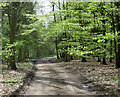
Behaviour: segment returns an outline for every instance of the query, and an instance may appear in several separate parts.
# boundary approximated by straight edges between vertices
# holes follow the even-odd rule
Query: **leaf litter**
[[[0,82],[0,95],[8,95],[15,91],[16,90],[21,86],[23,85],[23,82],[24,78],[28,72],[32,69],[32,65],[30,64],[30,66],[26,68],[27,65],[29,65],[28,63],[19,63],[18,65],[17,63],[18,69],[16,71],[12,70],[10,70],[7,68],[2,68],[2,74],[1,72],[0,76],[1,74],[0,79],[2,79]]]
[[[100,91],[96,91],[96,94],[110,94],[110,92],[113,96],[113,94],[117,95],[118,92],[116,91],[119,90],[118,83],[118,69],[116,69],[114,65],[113,66],[114,62],[113,63],[109,63],[106,65],[101,64],[96,61],[98,60],[92,59],[87,59],[87,62],[82,62],[79,60],[73,60],[69,62],[64,62],[61,64],[60,62],[59,65],[64,66],[62,67],[68,70],[72,70],[70,71],[75,74],[79,77],[83,77],[83,78],[87,79],[88,83],[88,87],[90,87],[91,82],[94,86],[98,86],[99,88],[99,86],[105,90],[101,92]],[[90,80],[90,84],[89,82]]]

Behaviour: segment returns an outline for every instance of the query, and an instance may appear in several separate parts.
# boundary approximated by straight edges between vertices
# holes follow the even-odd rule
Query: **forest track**
[[[56,63],[50,63],[49,61],[52,57],[50,58],[42,58],[37,60],[37,64],[35,66],[36,70],[35,72],[35,76],[33,81],[29,87],[29,88],[26,93],[26,95],[95,95],[95,93],[94,92],[90,92],[85,88],[80,80],[72,73],[66,70],[62,67],[60,66]],[[88,97],[90,96],[86,96],[84,97]]]

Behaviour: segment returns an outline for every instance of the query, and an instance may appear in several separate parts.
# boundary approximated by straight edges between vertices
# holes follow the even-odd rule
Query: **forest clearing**
[[[2,14],[1,22],[2,32],[0,35],[1,39],[1,53],[0,77],[0,95],[4,97],[5,95],[9,96],[12,95],[16,97],[26,95],[76,95],[85,95],[85,97],[101,97],[105,96],[116,97],[120,95],[120,31],[120,2],[75,2],[64,0],[45,0],[37,0],[33,2],[1,2]]]

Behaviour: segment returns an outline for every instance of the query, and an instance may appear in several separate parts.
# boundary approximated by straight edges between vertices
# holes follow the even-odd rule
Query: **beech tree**
[[[58,45],[59,51],[63,53],[65,56],[64,50],[68,52],[66,53],[69,55],[77,56],[81,57],[84,62],[85,59],[83,58],[98,57],[98,62],[100,62],[106,65],[107,63],[106,61],[109,57],[109,61],[112,62],[112,60],[116,55],[116,67],[117,65],[119,54],[117,55],[115,54],[119,53],[118,47],[118,43],[119,39],[116,39],[116,34],[119,36],[119,34],[117,34],[119,31],[117,30],[119,25],[119,13],[118,15],[119,10],[118,1],[117,3],[97,2],[88,3],[86,2],[68,2],[64,3],[64,0],[63,1],[63,8],[64,9],[53,12],[59,17],[63,17],[62,21],[57,22],[55,26],[52,28],[57,30],[57,34],[59,42]],[[63,14],[59,14],[60,12],[65,13]],[[117,6],[115,7],[113,9],[113,6]],[[100,58],[102,58],[102,62],[101,61]]]
[[[116,30],[118,34],[116,35],[118,35],[117,44],[116,58],[116,68],[120,68],[120,27],[119,29],[120,25],[120,13],[119,15],[120,11],[120,2],[116,2],[115,4],[117,8],[116,15]]]
[[[119,39],[120,33],[119,25],[120,26],[119,18],[120,14],[119,9],[120,2],[67,2],[64,0],[62,1],[58,0],[58,2],[51,2],[51,12],[46,15],[42,15],[38,18],[35,7],[36,3],[30,2],[16,2],[2,3],[3,23],[2,25],[3,29],[3,43],[2,41],[3,48],[2,46],[3,52],[3,59],[5,60],[7,59],[9,63],[10,68],[15,70],[16,66],[15,61],[22,61],[35,57],[40,57],[45,55],[54,54],[56,53],[58,59],[62,59],[67,62],[71,60],[75,57],[80,57],[82,62],[86,62],[88,57],[89,58],[98,58],[98,60],[97,61],[102,63],[103,64],[107,65],[108,64],[107,59],[110,62],[115,59],[116,68],[119,68],[120,58],[120,37]],[[47,19],[45,21],[45,19],[41,19],[43,17]],[[47,20],[47,24],[45,23],[46,21]]]
[[[2,26],[3,30],[1,31],[3,32],[2,35],[2,60],[4,65],[7,61],[8,67],[15,70],[17,69],[16,62],[27,61],[31,60],[31,58],[37,58],[43,56],[54,54],[54,45],[51,45],[51,42],[48,42],[47,38],[46,40],[47,30],[45,25],[46,25],[44,20],[40,20],[38,19],[38,15],[36,15],[36,11],[35,8],[37,3],[29,2],[12,2],[6,3],[8,2],[3,2],[2,5]],[[15,11],[15,12],[13,11],[14,9]],[[13,15],[14,17],[11,16]]]
[[[17,22],[19,14],[20,9],[19,11],[18,9],[20,8],[20,2],[12,2],[8,3],[3,3],[4,13],[6,13],[8,16],[9,25],[10,31],[9,35],[10,39],[10,47],[11,45],[10,50],[11,51],[10,58],[10,65],[9,65],[11,69],[12,69],[16,70],[17,68],[16,69],[15,58],[15,44],[16,36],[17,26]]]

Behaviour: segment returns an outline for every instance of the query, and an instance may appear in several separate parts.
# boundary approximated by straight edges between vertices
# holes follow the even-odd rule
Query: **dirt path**
[[[35,78],[33,82],[27,91],[26,95],[94,95],[94,93],[92,92],[87,91],[86,87],[85,89],[84,87],[80,80],[73,74],[68,71],[67,71],[62,67],[60,66],[56,63],[50,63],[48,62],[49,58],[44,58],[40,60],[38,60],[38,64],[36,64],[36,67],[37,69],[35,73]]]

